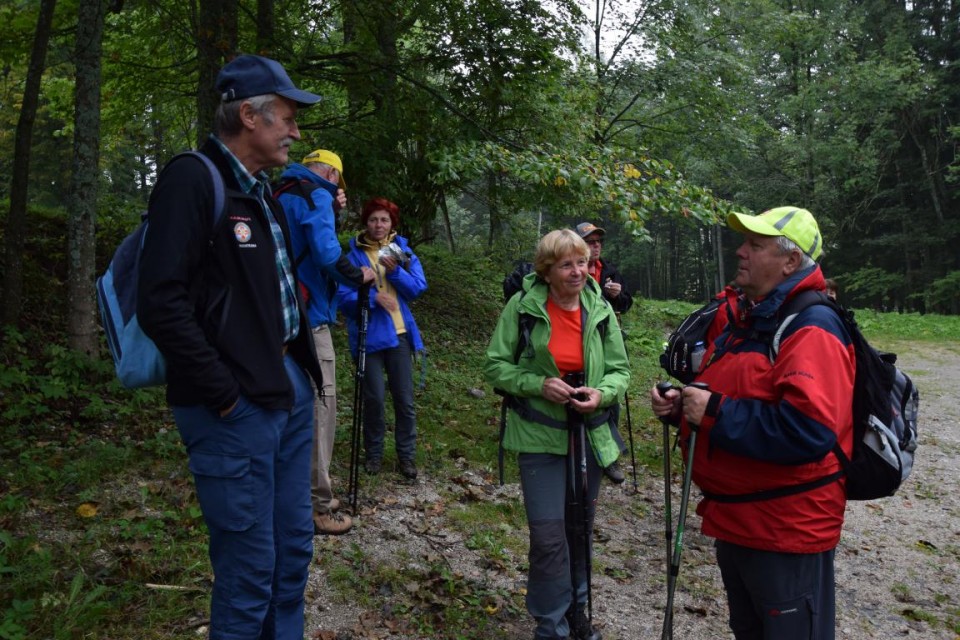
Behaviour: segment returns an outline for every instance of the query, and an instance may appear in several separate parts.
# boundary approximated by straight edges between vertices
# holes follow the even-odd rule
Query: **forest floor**
[[[900,354],[900,366],[911,375],[921,391],[920,442],[913,474],[895,497],[869,502],[850,502],[836,555],[837,637],[846,640],[902,637],[933,640],[960,640],[960,398],[955,381],[960,380],[960,346],[915,342],[884,346]],[[406,565],[424,569],[437,564],[447,567],[454,579],[487,585],[489,593],[520,594],[524,583],[525,553],[503,549],[505,556],[496,561],[465,544],[466,536],[446,522],[443,504],[452,494],[465,500],[520,501],[518,485],[497,486],[480,472],[464,465],[458,478],[436,478],[423,473],[415,483],[381,482],[367,490],[356,526],[347,536],[315,538],[316,558],[308,585],[307,637],[325,640],[372,639],[483,638],[475,629],[447,629],[425,636],[407,616],[421,615],[423,611],[369,605],[370,599],[345,595],[332,585],[333,564],[322,560],[332,554],[363,553],[366,567]],[[664,565],[663,479],[648,470],[640,475],[636,492],[631,479],[619,487],[604,481],[596,520],[593,588],[594,620],[606,640],[659,638],[665,602]],[[710,640],[732,637],[727,626],[727,609],[711,540],[700,534],[693,493],[676,596],[674,634],[677,639]],[[492,637],[531,639],[534,625],[522,607],[522,598],[514,594],[512,607],[494,599],[488,601]],[[676,517],[680,478],[675,464],[673,504]],[[410,591],[424,585],[404,585]]]

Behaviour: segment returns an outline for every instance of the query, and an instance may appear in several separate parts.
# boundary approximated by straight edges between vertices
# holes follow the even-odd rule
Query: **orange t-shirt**
[[[578,306],[577,310],[570,311],[564,310],[555,304],[548,298],[546,307],[551,323],[551,335],[547,348],[553,357],[562,376],[568,373],[583,371],[584,363],[582,345],[581,310]]]

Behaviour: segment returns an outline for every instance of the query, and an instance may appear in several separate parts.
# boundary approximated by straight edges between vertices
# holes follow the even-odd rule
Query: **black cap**
[[[296,88],[286,72],[279,63],[271,59],[255,55],[245,54],[239,56],[224,66],[218,74],[216,85],[217,90],[221,92],[222,101],[227,102],[264,94],[276,94],[294,101],[301,107],[310,106],[321,100],[321,96]]]

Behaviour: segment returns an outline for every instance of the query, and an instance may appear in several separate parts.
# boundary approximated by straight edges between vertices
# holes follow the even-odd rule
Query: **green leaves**
[[[642,237],[648,234],[645,223],[656,215],[690,218],[705,224],[713,224],[730,209],[730,204],[714,196],[709,190],[691,184],[668,162],[618,148],[591,146],[570,150],[542,143],[517,152],[494,143],[461,143],[432,155],[435,179],[441,183],[462,183],[489,175],[496,175],[509,185],[513,201],[528,208],[547,205],[608,212],[612,217],[621,221],[636,235]]]

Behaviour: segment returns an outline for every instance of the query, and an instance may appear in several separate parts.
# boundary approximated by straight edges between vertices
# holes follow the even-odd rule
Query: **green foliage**
[[[866,337],[872,341],[907,340],[933,341],[948,344],[960,341],[960,315],[945,316],[936,314],[902,313],[885,313],[870,309],[856,309],[854,317]]]
[[[2,611],[2,619],[0,619],[0,638],[7,640],[23,640],[27,638],[28,626],[35,617],[36,600],[30,599],[23,599],[19,597],[13,597]],[[17,561],[23,553],[27,542],[14,537],[11,533],[5,530],[0,530],[0,576],[7,582],[13,581],[22,568]]]
[[[874,267],[863,267],[852,273],[842,275],[836,278],[844,292],[849,291],[857,300],[881,309],[888,308],[898,301],[902,301],[905,278],[900,274],[887,272],[880,268]]]
[[[523,555],[526,543],[524,532],[526,517],[522,505],[518,502],[492,503],[480,502],[469,502],[449,511],[449,516],[458,528],[469,535],[466,544],[467,548],[476,551],[485,557],[491,557],[497,562],[505,562],[505,550],[509,548],[517,555]]]
[[[941,313],[960,314],[960,271],[952,271],[944,277],[932,282],[926,292],[926,302],[930,310]]]
[[[133,401],[132,406],[112,401],[111,396],[123,393],[115,377],[112,361],[92,359],[84,354],[69,350],[60,343],[47,341],[34,332],[24,334],[11,327],[7,327],[0,356],[0,417],[7,421],[29,427],[38,427],[61,420],[76,424],[105,421],[136,413],[145,399],[158,396],[159,390],[141,390],[127,394]]]
[[[643,224],[656,215],[686,215],[704,223],[712,223],[729,210],[729,204],[717,199],[708,191],[686,182],[671,164],[633,152],[590,146],[578,150],[559,148],[546,144],[518,151],[493,143],[463,144],[439,151],[433,160],[438,182],[464,183],[490,174],[509,179],[517,190],[517,205],[532,208],[536,205],[572,210],[606,210],[612,218],[621,221],[636,235],[649,235]]]

